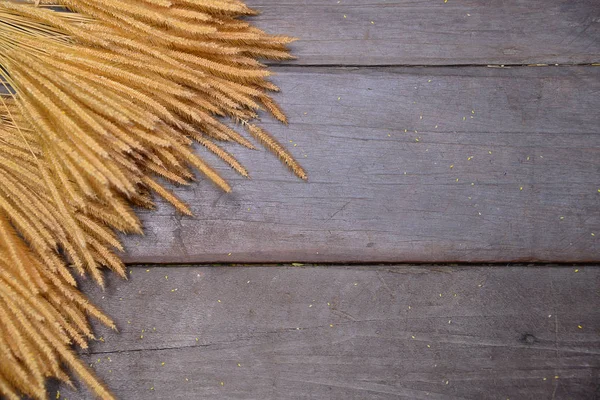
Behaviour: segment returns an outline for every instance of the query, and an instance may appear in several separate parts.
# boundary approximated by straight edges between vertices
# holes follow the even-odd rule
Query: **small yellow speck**
[[[582,325],[578,325],[578,329],[583,329],[583,326]]]
[[[221,303],[221,300],[219,299],[216,301],[219,303]]]
[[[195,341],[198,342],[199,340],[199,338],[195,338]]]
[[[555,374],[554,379],[559,379],[559,377],[560,376],[556,375]]]
[[[231,256],[232,254],[233,253],[228,253],[228,256]]]
[[[161,362],[161,366],[164,366],[165,364],[165,362]]]
[[[447,381],[446,379],[445,384],[448,385],[449,383],[448,379]]]
[[[600,193],[600,189],[598,189],[597,192]]]
[[[165,279],[168,280],[168,276],[165,276]]]
[[[148,269],[146,269],[146,272],[150,272],[150,270]]]
[[[104,338],[102,337],[101,336],[98,340],[102,342],[105,342]]]
[[[341,100],[341,97],[338,97],[337,99],[338,101]]]
[[[224,382],[222,380],[220,383],[221,386],[224,386]]]
[[[331,329],[332,328],[335,326],[332,324],[329,325]]]
[[[57,391],[56,395],[56,399],[60,399],[60,391]]]
[[[354,283],[354,286],[358,286],[358,283]]]
[[[294,144],[294,147],[298,146],[296,145],[298,144]],[[388,134],[388,136],[389,136],[389,135]]]
[[[418,130],[414,130],[415,135],[417,132],[418,134]]]
[[[431,345],[429,344],[427,344],[427,348],[431,348]]]
[[[560,216],[559,218],[560,220],[564,220],[565,217],[564,216]]]
[[[241,367],[241,363],[237,363],[237,366],[240,367]]]
[[[429,83],[433,80],[429,79],[428,82]]]
[[[188,382],[190,380],[187,378],[185,378],[186,382]]]
[[[466,120],[466,116],[464,116],[463,119],[464,122]]]
[[[478,215],[481,216],[482,215],[481,212],[478,212]]]
[[[455,293],[452,295],[455,297],[457,297],[457,294]]]
[[[154,389],[153,385],[150,389],[152,392]]]
[[[543,377],[542,380],[545,381],[548,379],[545,377]]]
[[[438,127],[438,125],[435,125],[436,130]]]
[[[470,112],[473,114],[475,114],[475,111],[473,110]]]
[[[373,23],[374,25],[374,21],[370,21],[372,25]]]
[[[416,140],[414,141],[419,142],[419,139],[417,138],[414,139]]]
[[[419,118],[421,121],[423,118],[423,117],[421,114]]]
[[[474,186],[474,183],[472,181],[471,186]]]
[[[307,112],[304,112],[304,115],[307,115]]]
[[[489,153],[491,156],[492,152],[493,151],[488,151],[488,155]]]
[[[595,232],[594,234],[592,231],[591,236],[595,236]]]
[[[409,304],[408,309],[410,310],[412,308]]]
[[[522,185],[519,189],[521,192],[523,189]]]
[[[454,167],[453,163],[451,166],[450,164],[450,169],[453,169]]]
[[[439,297],[442,297],[442,293],[441,294],[440,292]]]
[[[471,161],[473,158],[473,156],[471,156],[467,158],[467,161]]]
[[[579,272],[579,269],[575,269],[574,272],[577,273]]]
[[[410,336],[412,337],[410,338],[415,339],[415,336],[413,335]]]
[[[456,178],[456,182],[459,182],[459,178]]]
[[[529,155],[526,159],[527,159],[528,162],[530,159]]]
[[[451,324],[451,320],[448,320],[448,324]]]
[[[140,335],[140,339],[143,339],[144,335]]]
[[[407,133],[407,129],[404,129],[404,132]],[[600,193],[600,188],[599,191]]]
[[[391,137],[391,134],[386,135],[389,137]]]
[[[328,302],[327,305],[330,306],[332,305]]]
[[[97,363],[100,363],[101,361],[101,360],[99,357],[97,360]]]
[[[130,324],[131,324],[131,321],[128,320],[127,323]]]

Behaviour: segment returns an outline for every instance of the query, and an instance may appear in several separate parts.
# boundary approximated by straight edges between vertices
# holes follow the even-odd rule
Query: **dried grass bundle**
[[[267,93],[279,89],[268,81],[269,72],[259,59],[291,59],[286,45],[292,41],[290,37],[269,35],[238,18],[256,13],[237,0],[44,0],[28,2],[0,1],[0,76],[6,91],[0,98],[0,321],[0,393],[11,400],[26,395],[38,400],[46,398],[45,381],[49,376],[70,382],[61,365],[73,370],[102,399],[113,397],[71,350],[72,343],[85,348],[93,335],[86,319],[89,315],[114,328],[113,322],[87,301],[78,290],[72,274],[88,274],[103,286],[103,266],[125,277],[125,267],[113,250],[123,250],[114,232],[142,233],[142,229],[131,205],[153,208],[151,193],[157,193],[185,214],[192,214],[187,206],[155,180],[159,176],[183,186],[192,180],[194,168],[224,191],[231,191],[227,182],[189,147],[196,141],[246,177],[248,172],[232,155],[220,147],[217,142],[235,142],[254,149],[252,142],[222,121],[222,116],[231,119],[276,155],[300,178],[307,179],[304,170],[272,136],[251,122],[259,109],[267,110],[284,124],[287,118]]]

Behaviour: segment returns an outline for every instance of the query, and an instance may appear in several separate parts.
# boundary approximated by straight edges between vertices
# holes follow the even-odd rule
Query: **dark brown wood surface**
[[[389,266],[317,267],[139,267],[131,268],[128,282],[111,275],[105,292],[91,285],[83,285],[92,300],[116,319],[120,333],[97,327],[98,340],[84,357],[120,399],[500,399],[592,399],[599,394],[600,370],[600,269],[593,267],[462,267]],[[93,399],[84,389],[76,393],[64,387],[51,387],[51,399],[59,389],[62,400]]]
[[[160,203],[158,211],[142,213],[147,235],[126,238],[127,262],[160,263],[233,262],[496,262],[521,261],[600,262],[600,67],[442,68],[278,68],[275,80],[283,89],[277,99],[290,116],[289,128],[265,118],[263,125],[284,143],[305,166],[309,175],[308,184],[294,177],[269,152],[232,149],[249,168],[252,180],[243,179],[223,165],[221,169],[233,185],[233,193],[225,194],[206,182],[176,189],[176,194],[189,203],[196,217],[179,217],[170,206]]]
[[[600,62],[600,2],[596,0],[447,0],[371,0],[367,1],[349,0],[247,0],[249,5],[262,12],[260,17],[253,19],[259,26],[272,32],[283,33],[300,38],[293,46],[297,65],[462,65],[557,63],[567,64]]]

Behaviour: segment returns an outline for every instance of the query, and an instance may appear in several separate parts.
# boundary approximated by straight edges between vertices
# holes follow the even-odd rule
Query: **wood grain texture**
[[[90,284],[83,287],[92,300],[116,319],[120,333],[97,327],[98,340],[84,357],[120,399],[504,399],[591,399],[599,393],[600,365],[600,269],[595,267],[425,267],[398,266],[366,267],[142,267],[132,267],[128,283],[110,275],[105,292]],[[51,399],[59,389],[62,399],[93,399],[85,390],[75,393],[65,387],[52,387]]]
[[[600,67],[441,68],[343,68],[279,68],[275,80],[283,89],[277,99],[292,119],[288,128],[266,118],[263,125],[289,148],[309,172],[309,183],[294,178],[270,153],[233,148],[234,153],[249,167],[252,179],[247,181],[214,160],[234,186],[232,194],[225,194],[203,181],[190,187],[176,188],[174,192],[189,204],[196,217],[179,217],[171,207],[160,202],[157,212],[142,212],[146,236],[127,236],[125,260],[131,263],[269,262],[497,262],[520,261],[587,262],[600,261]]]
[[[441,65],[563,63],[591,63],[600,61],[600,3],[596,0],[505,0],[492,2],[484,0],[450,0],[446,3],[442,0],[371,0],[367,1],[307,0],[248,0],[247,3],[263,13],[252,21],[269,32],[289,34],[300,39],[293,47],[297,60],[292,63],[300,65]]]

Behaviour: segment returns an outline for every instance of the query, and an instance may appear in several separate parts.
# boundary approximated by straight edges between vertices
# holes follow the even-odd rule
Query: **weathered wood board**
[[[267,31],[280,34],[284,33],[300,39],[292,46],[298,59],[292,64],[305,65],[441,65],[564,63],[572,64],[600,62],[600,3],[596,0],[510,0],[498,1],[474,0],[398,0],[394,1],[382,0],[358,1],[354,0],[295,0],[291,1],[271,0],[247,0],[248,4],[263,13],[251,21]]]
[[[146,236],[127,236],[125,260],[132,263],[264,262],[500,262],[517,261],[592,262],[600,259],[600,67],[446,68],[278,68],[275,81],[283,88],[277,99],[290,116],[289,128],[265,118],[263,125],[281,140],[308,169],[309,183],[296,179],[270,153],[233,148],[234,153],[249,167],[252,180],[243,179],[222,165],[221,170],[232,183],[234,193],[226,194],[204,181],[174,191],[190,205],[196,217],[179,217],[171,207],[160,202],[157,212],[142,212]]]
[[[437,267],[433,266],[271,267],[140,267],[131,268],[129,282],[110,275],[105,293],[91,285],[83,285],[90,298],[116,319],[120,333],[97,327],[96,332],[101,341],[94,342],[85,359],[120,399],[480,399],[591,399],[600,394],[600,269],[596,267]],[[93,399],[83,388],[79,394],[60,386],[61,400]],[[51,387],[51,398],[55,397],[57,387]]]

